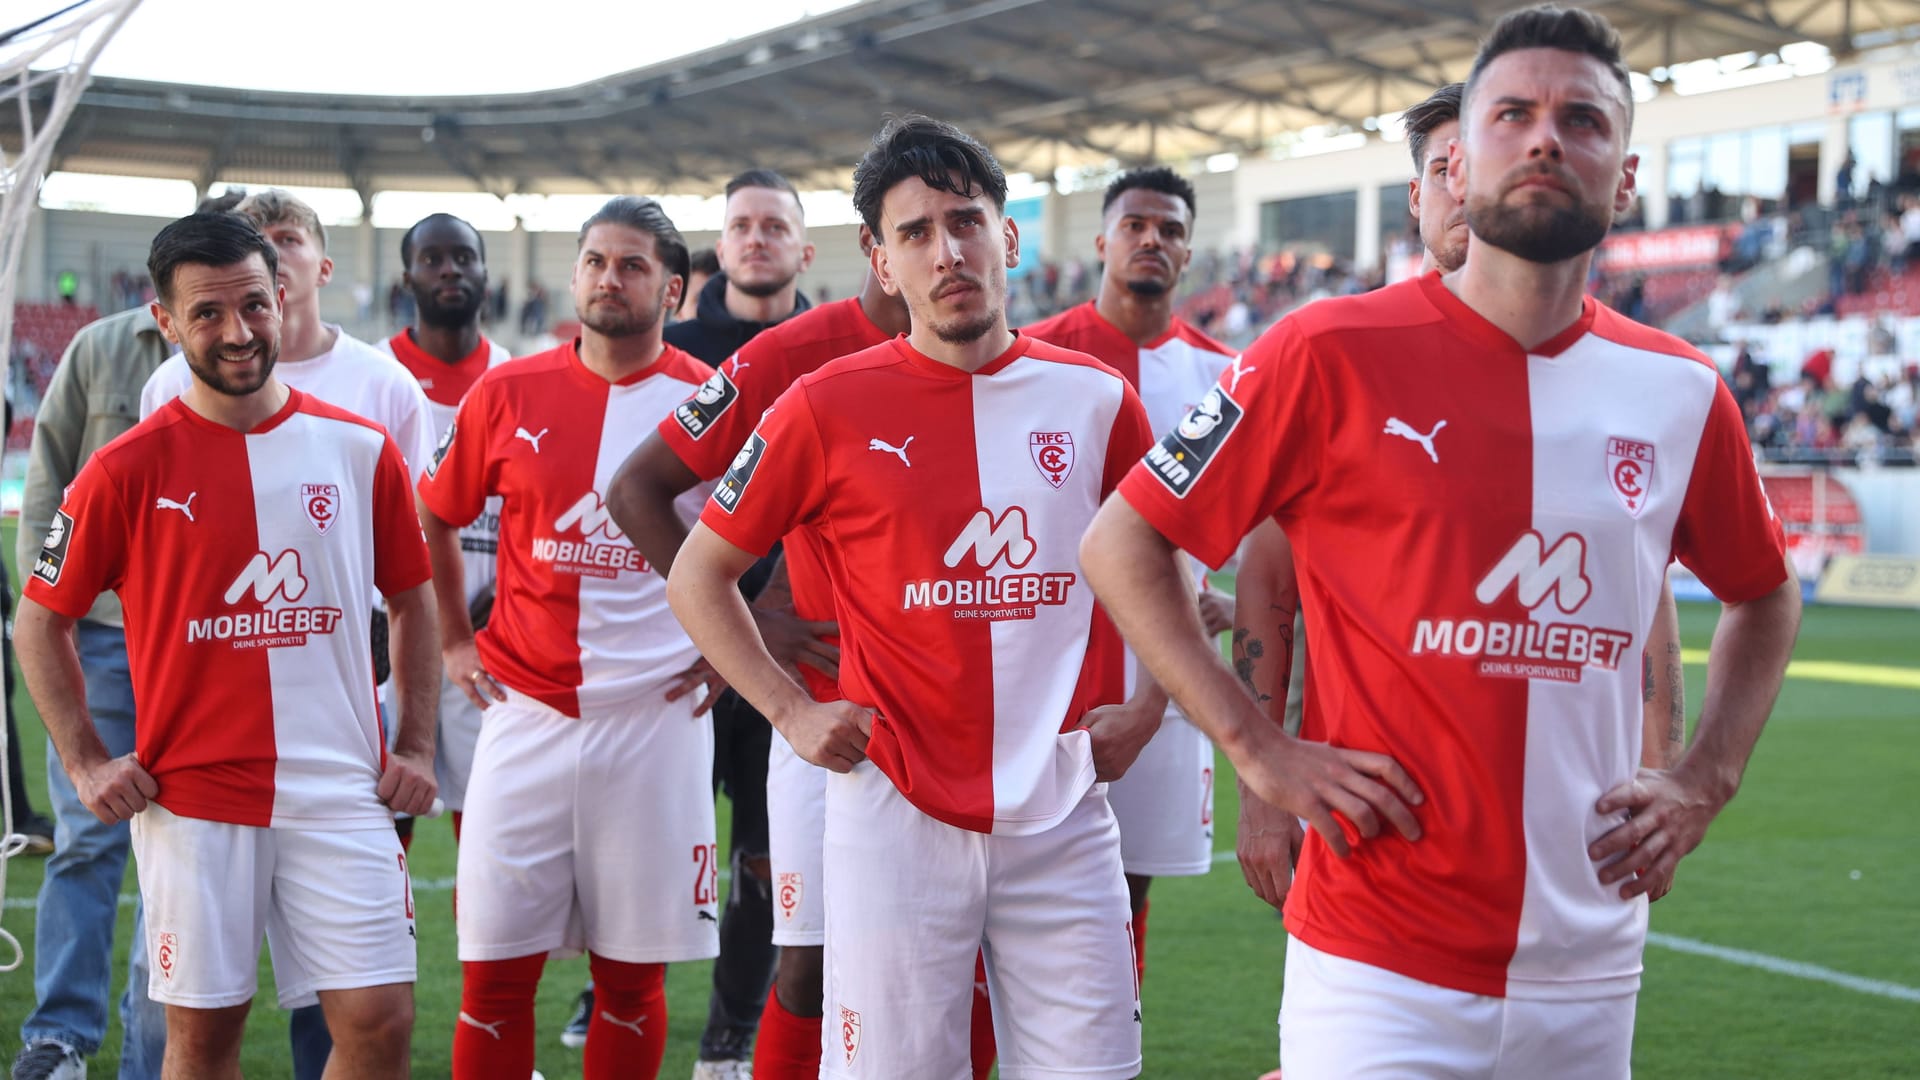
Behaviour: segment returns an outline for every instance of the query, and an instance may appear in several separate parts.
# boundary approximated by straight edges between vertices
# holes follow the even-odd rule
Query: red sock
[[[453,1080],[526,1080],[534,1066],[534,1002],[546,955],[542,953],[508,960],[463,962],[461,1004],[454,1035],[452,1066]]]
[[[970,1034],[971,1061],[975,1080],[986,1080],[996,1060],[997,1052],[984,964],[984,953],[977,957],[974,981],[974,992]]]
[[[667,1040],[667,1002],[664,992],[665,965],[618,962],[590,953],[590,966],[594,987],[594,1013],[590,1021],[581,1069],[585,1080],[607,1080],[633,1078],[652,1080],[658,1076]]]
[[[822,1051],[822,1020],[820,1016],[804,1017],[791,1012],[779,1000],[779,995],[777,989],[769,992],[761,1019],[752,1062],[752,1074],[759,1080],[818,1080]]]
[[[1140,910],[1132,915],[1132,938],[1136,965],[1136,998],[1138,998],[1144,979],[1148,915],[1151,903],[1150,899],[1144,899]]]

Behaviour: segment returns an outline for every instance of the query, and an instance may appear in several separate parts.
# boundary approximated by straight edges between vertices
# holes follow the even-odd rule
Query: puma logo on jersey
[[[1231,363],[1232,380],[1227,388],[1229,393],[1237,392],[1238,385],[1242,378],[1257,371],[1256,367],[1242,367],[1244,355],[1236,355]]]
[[[1434,463],[1438,464],[1438,458],[1433,441],[1438,432],[1448,425],[1446,420],[1439,420],[1430,432],[1422,434],[1405,422],[1396,417],[1388,419],[1382,433],[1396,436],[1413,441],[1421,445]]]
[[[907,448],[916,436],[909,435],[903,443],[896,447],[878,438],[870,439],[868,450],[873,451],[884,451],[895,455],[901,460],[903,464],[910,468],[911,464],[907,454]]]
[[[540,451],[540,440],[546,436],[549,429],[544,428],[537,435],[530,433],[525,427],[516,427],[514,438],[526,441],[533,446],[536,456]]]
[[[163,497],[157,497],[155,505],[155,510],[173,510],[181,512],[191,522],[196,522],[191,507],[192,502],[197,495],[197,491],[190,494],[184,502],[179,502]]]

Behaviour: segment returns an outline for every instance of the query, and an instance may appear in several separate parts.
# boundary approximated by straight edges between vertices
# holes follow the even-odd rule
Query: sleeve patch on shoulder
[[[64,511],[56,511],[54,515],[42,550],[31,573],[50,585],[57,585],[70,547],[74,524],[73,518]]]
[[[723,371],[716,369],[708,380],[674,410],[674,417],[691,438],[698,440],[732,406],[739,396],[737,388]]]
[[[1222,387],[1214,386],[1174,429],[1148,451],[1145,460],[1153,474],[1177,497],[1185,497],[1238,425],[1243,415],[1243,410]]]
[[[438,469],[453,443],[457,429],[457,419],[449,424],[425,471],[427,476],[432,477],[436,475]]]
[[[755,433],[734,457],[727,472],[714,491],[712,497],[722,510],[730,514],[734,512],[759,463],[763,460],[767,442],[760,434]]]

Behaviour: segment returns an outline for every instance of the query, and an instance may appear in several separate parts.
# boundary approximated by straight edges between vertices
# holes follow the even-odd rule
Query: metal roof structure
[[[449,98],[284,94],[109,79],[95,80],[58,143],[54,169],[187,179],[204,188],[214,180],[352,187],[364,196],[380,190],[480,190],[496,194],[636,191],[710,193],[746,166],[776,167],[804,186],[840,187],[885,113],[918,110],[955,122],[991,145],[1009,171],[1049,175],[1058,166],[1188,160],[1221,152],[1261,152],[1283,133],[1330,125],[1360,130],[1369,117],[1400,110],[1466,73],[1478,39],[1512,0],[867,0],[836,12],[576,87],[515,95]],[[1645,72],[1692,60],[1815,40],[1843,59],[1864,46],[1910,40],[1920,19],[1920,0],[1621,0],[1589,4],[1621,29],[1633,68]],[[18,136],[17,117],[0,117],[0,140]]]

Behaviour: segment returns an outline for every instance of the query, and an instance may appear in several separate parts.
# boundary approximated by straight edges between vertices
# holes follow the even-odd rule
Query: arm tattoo
[[[1644,680],[1643,701],[1650,702],[1654,700],[1655,694],[1654,664],[1650,653],[1643,653],[1643,676]]]
[[[1266,654],[1263,642],[1251,637],[1251,631],[1246,628],[1235,628],[1232,637],[1233,666],[1236,673],[1255,700],[1263,704],[1272,698],[1260,692],[1255,677],[1256,662]]]
[[[1668,645],[1667,676],[1671,696],[1668,735],[1671,758],[1676,761],[1686,742],[1686,718],[1684,668],[1679,644],[1675,642]]]

